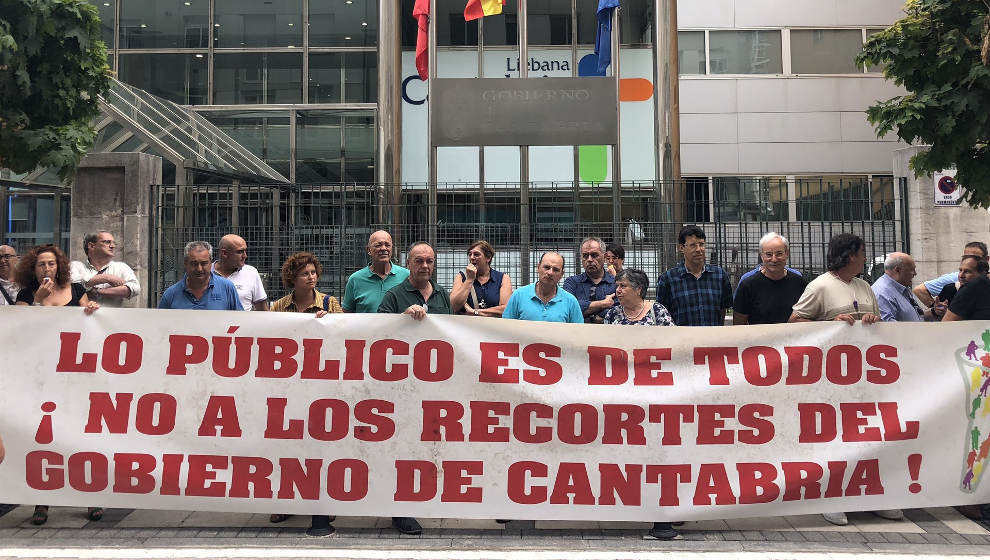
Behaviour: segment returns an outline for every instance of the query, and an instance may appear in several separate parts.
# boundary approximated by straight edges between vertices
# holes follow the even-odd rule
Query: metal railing
[[[697,224],[707,232],[709,261],[725,267],[734,281],[758,264],[758,240],[770,230],[790,239],[790,265],[813,277],[824,270],[828,239],[840,232],[857,233],[867,243],[867,274],[875,275],[886,253],[907,250],[905,186],[887,177],[849,181],[757,180],[741,183],[690,180],[678,185],[649,182],[614,184],[532,183],[524,190],[517,184],[440,184],[433,189],[421,184],[383,185],[153,186],[152,267],[149,304],[154,305],[164,289],[182,277],[182,247],[190,240],[205,240],[215,245],[222,235],[235,232],[248,242],[248,262],[260,270],[271,300],[287,293],[280,280],[281,263],[292,253],[303,250],[314,252],[322,263],[321,290],[341,298],[348,275],[367,264],[366,243],[371,231],[387,229],[395,240],[397,262],[404,263],[406,247],[413,241],[427,240],[437,247],[437,282],[449,288],[455,275],[466,263],[466,249],[474,240],[485,239],[496,247],[494,267],[511,275],[516,287],[530,282],[541,253],[554,250],[564,255],[566,275],[580,272],[579,243],[591,235],[625,246],[625,266],[643,269],[652,280],[681,260],[675,237],[683,224]],[[524,212],[528,213],[528,228],[520,227]],[[677,190],[681,203],[670,202]]]

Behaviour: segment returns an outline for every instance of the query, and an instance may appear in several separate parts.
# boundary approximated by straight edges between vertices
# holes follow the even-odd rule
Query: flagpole
[[[656,39],[655,50],[654,81],[656,169],[656,177],[660,181],[664,201],[672,205],[672,219],[675,229],[679,229],[683,216],[684,187],[681,183],[680,154],[679,87],[679,71],[677,29],[677,13],[676,0],[656,0],[654,26]]]
[[[427,108],[428,112],[427,133],[429,153],[428,211],[428,242],[435,248],[437,243],[438,200],[437,193],[437,149],[433,141],[432,118],[433,85],[437,74],[437,57],[436,22],[435,17],[437,0],[430,0],[430,11],[428,19],[428,94]]]
[[[621,205],[621,114],[619,101],[620,97],[620,35],[621,31],[619,13],[622,7],[617,7],[613,9],[612,20],[611,48],[612,56],[612,70],[616,92],[616,143],[613,147],[612,182],[612,191],[613,229],[612,234],[613,242],[617,242],[622,236],[621,228],[622,224]]]
[[[530,255],[530,211],[529,188],[529,146],[520,146],[520,271],[522,276],[520,285],[525,285],[530,283],[531,260]],[[528,11],[527,0],[519,0],[518,9],[518,23],[517,27],[519,46],[519,79],[528,79]]]

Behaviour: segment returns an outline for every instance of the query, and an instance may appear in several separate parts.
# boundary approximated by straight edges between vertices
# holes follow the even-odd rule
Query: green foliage
[[[885,76],[906,89],[908,93],[869,107],[866,114],[880,136],[893,131],[905,142],[931,145],[931,149],[914,157],[911,162],[912,169],[919,175],[955,167],[957,181],[966,188],[966,202],[975,207],[990,207],[990,68],[982,61],[981,51],[988,22],[990,6],[985,0],[909,0],[905,8],[906,16],[884,31],[871,36],[857,62],[884,66]]]
[[[96,134],[89,123],[99,114],[98,97],[109,90],[111,72],[107,62],[106,47],[102,41],[97,9],[83,0],[0,0],[0,165],[19,173],[28,172],[40,166],[57,168],[62,179],[71,177],[80,160],[94,141]]]

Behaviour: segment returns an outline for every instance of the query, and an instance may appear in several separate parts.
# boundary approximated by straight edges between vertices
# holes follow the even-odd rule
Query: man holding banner
[[[828,246],[827,265],[828,271],[809,283],[801,297],[795,305],[789,322],[830,321],[844,321],[851,325],[859,320],[868,325],[879,321],[880,310],[870,284],[856,276],[863,271],[866,260],[864,242],[857,234],[841,233],[831,239]],[[845,512],[822,513],[825,520],[835,525],[844,526],[849,523]],[[898,520],[904,518],[900,509],[875,510],[873,513],[885,519]]]

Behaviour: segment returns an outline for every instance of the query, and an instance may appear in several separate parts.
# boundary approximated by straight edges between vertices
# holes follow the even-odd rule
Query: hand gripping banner
[[[854,325],[832,323],[706,328],[569,325],[430,315],[422,323],[401,315],[328,315],[101,309],[89,317],[78,309],[0,308],[0,337],[4,358],[0,376],[0,434],[7,454],[0,466],[0,502],[220,511],[423,517],[665,521],[990,503],[990,482],[984,481],[990,446],[990,322]]]

